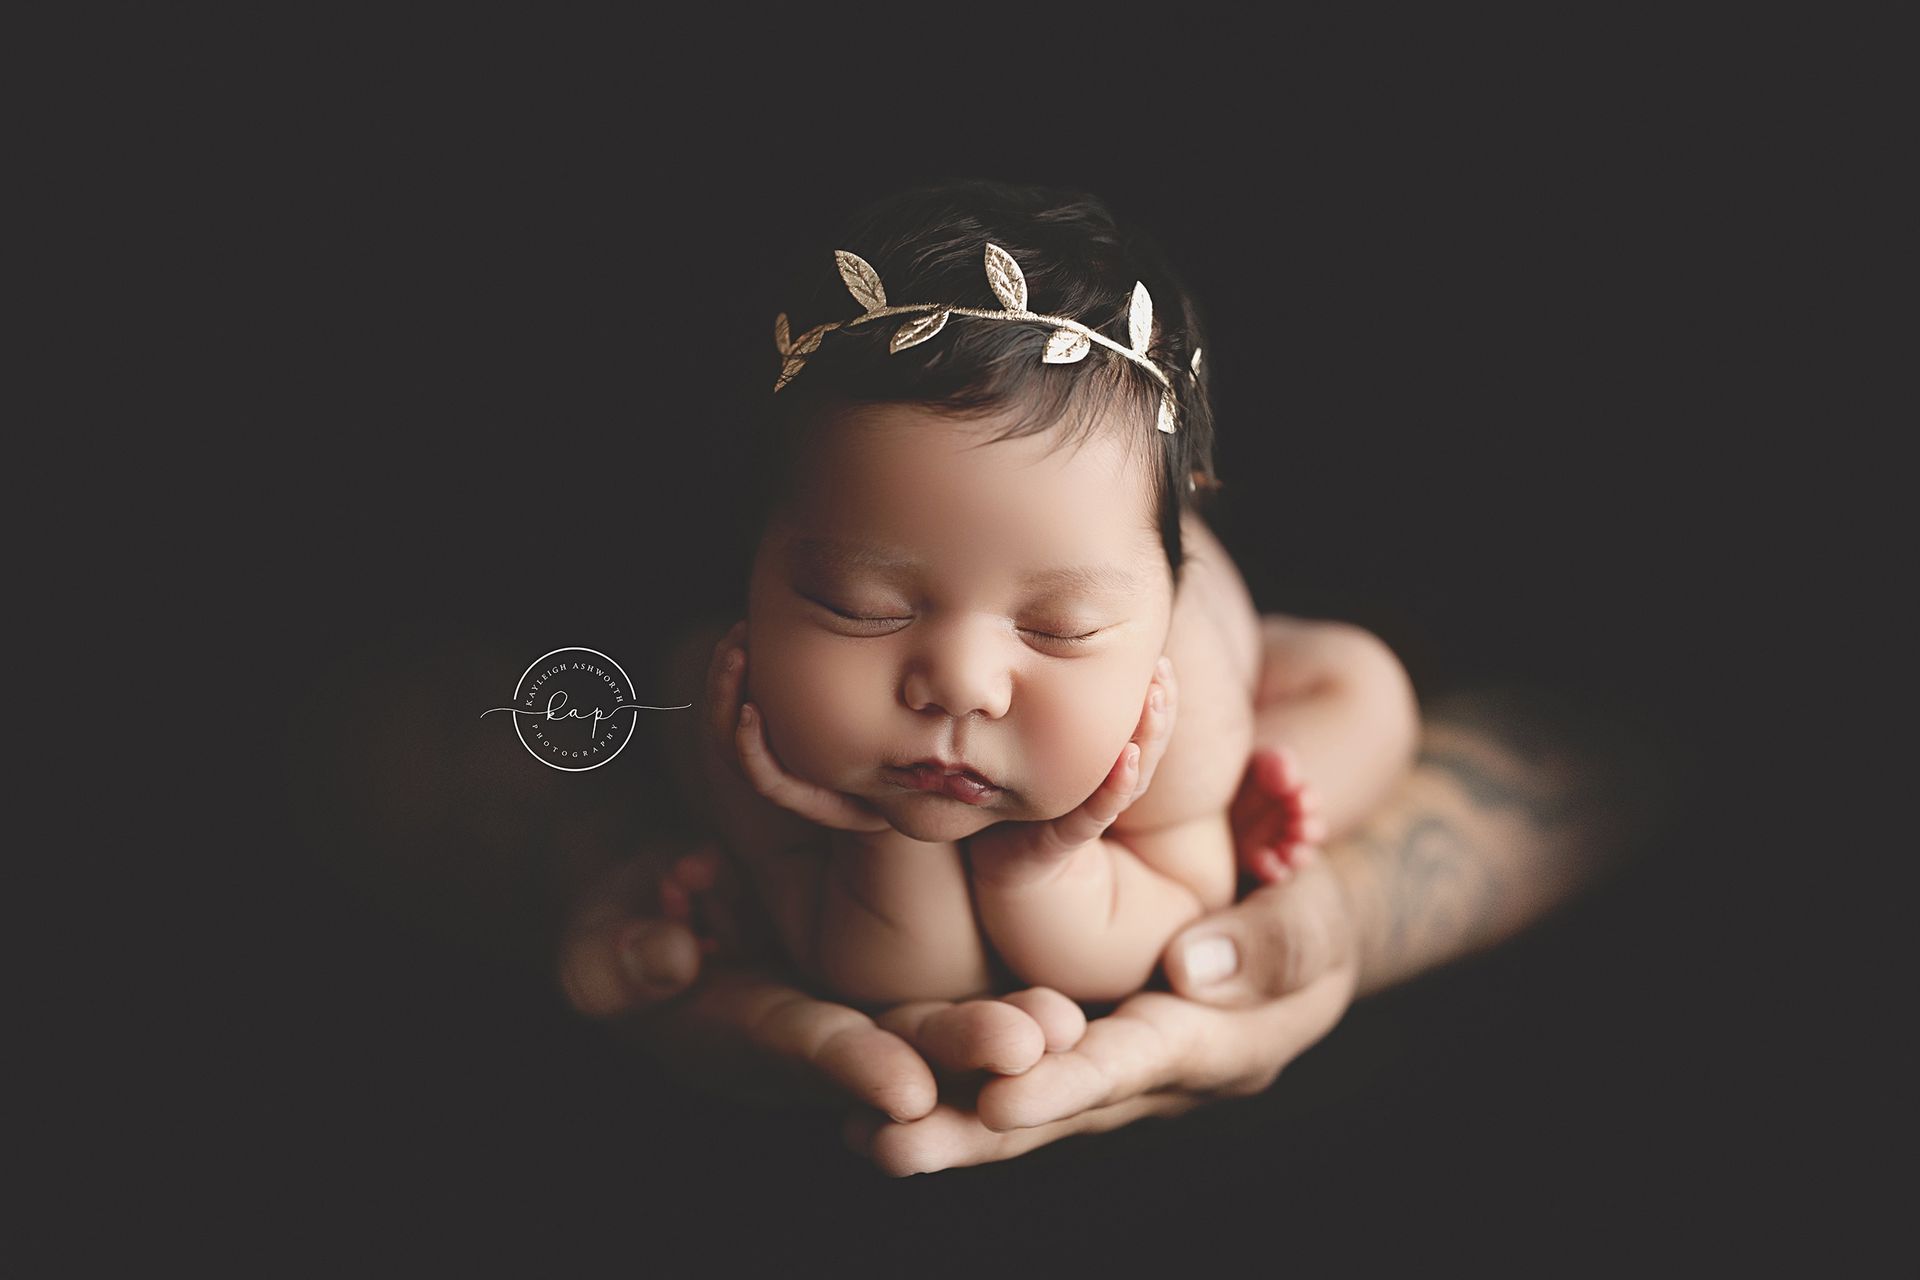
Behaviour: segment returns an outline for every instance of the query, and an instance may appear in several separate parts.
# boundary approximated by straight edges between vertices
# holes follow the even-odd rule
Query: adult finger
[[[1351,999],[1353,980],[1351,967],[1324,976],[1318,983],[1290,997],[1246,1010],[1215,1009],[1164,993],[1146,992],[1131,998],[1112,1014],[1090,1022],[1083,1042],[1070,1052],[1048,1055],[1022,1076],[987,1081],[980,1089],[976,1107],[982,1123],[995,1130],[1033,1128],[1142,1095],[1170,1090],[1240,1097],[1267,1087],[1286,1063],[1330,1029]]]
[[[791,986],[746,969],[713,972],[683,1000],[662,1009],[644,1028],[644,1036],[658,1053],[704,1084],[731,1084],[739,1090],[763,1095],[801,1085],[811,1094],[849,1099],[902,1121],[926,1115],[937,1101],[937,1083],[928,1064],[908,1043],[850,1007],[820,1001]]]
[[[1022,1076],[983,1083],[977,1105],[981,1122],[995,1130],[1031,1128],[1188,1082],[1195,1050],[1211,1021],[1218,1030],[1219,1012],[1159,993],[1142,993],[1105,1017],[1090,1021],[1078,1044],[1070,1051],[1048,1055]]]
[[[1250,1007],[1299,990],[1332,969],[1350,962],[1352,951],[1350,918],[1336,877],[1324,858],[1309,858],[1287,881],[1262,887],[1237,904],[1200,919],[1176,936],[1165,950],[1162,966],[1175,993],[1187,999],[1221,1007]]]
[[[843,1138],[850,1148],[872,1160],[881,1171],[896,1178],[1012,1158],[1065,1137],[1114,1129],[1147,1117],[1169,1117],[1192,1109],[1205,1100],[1197,1095],[1162,1093],[1136,1097],[1043,1126],[1004,1132],[987,1128],[976,1114],[942,1102],[925,1117],[906,1123],[891,1123],[871,1112],[855,1112],[843,1126]]]

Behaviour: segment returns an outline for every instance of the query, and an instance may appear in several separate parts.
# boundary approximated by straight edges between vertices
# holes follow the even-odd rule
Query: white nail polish
[[[1197,986],[1210,985],[1234,973],[1238,965],[1237,951],[1231,938],[1215,935],[1187,943],[1184,954],[1186,969],[1191,983]]]

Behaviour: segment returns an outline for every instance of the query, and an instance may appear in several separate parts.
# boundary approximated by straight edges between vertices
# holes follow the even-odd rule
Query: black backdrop
[[[661,32],[619,46],[634,56],[525,62],[513,49],[371,39],[344,61],[277,47],[236,79],[180,86],[212,128],[168,137],[166,183],[211,192],[190,272],[225,304],[206,327],[247,474],[213,540],[241,612],[294,685],[258,693],[292,770],[351,770],[354,716],[377,739],[400,713],[352,700],[367,690],[409,689],[419,736],[392,785],[442,786],[488,690],[550,647],[587,643],[644,669],[674,623],[726,601],[697,522],[725,487],[711,467],[712,386],[768,344],[773,309],[759,284],[782,246],[862,197],[915,178],[972,173],[1090,188],[1162,239],[1210,314],[1226,494],[1216,522],[1264,608],[1358,620],[1398,647],[1425,691],[1516,675],[1643,715],[1712,763],[1737,745],[1753,658],[1739,637],[1764,610],[1753,512],[1726,480],[1768,283],[1747,269],[1773,236],[1750,210],[1791,127],[1759,99],[1728,99],[1711,77],[1664,92],[1550,55],[1440,63],[1404,38],[1345,63],[1158,93],[1127,122],[1125,86],[1090,87],[1068,129],[1006,83],[962,80],[913,109],[821,73],[758,75],[730,59],[767,39],[742,32],[692,50]],[[1801,1237],[1751,1206],[1776,1193],[1775,1159],[1806,1137],[1779,1058],[1754,1065],[1739,1026],[1783,987],[1761,945],[1765,924],[1728,907],[1730,873],[1762,826],[1721,763],[1649,859],[1551,924],[1500,951],[1363,1004],[1264,1098],[1050,1149],[1007,1165],[889,1184],[864,1170],[817,1116],[751,1113],[680,1094],[560,1006],[526,946],[488,946],[506,873],[462,866],[457,847],[393,876],[284,796],[282,758],[260,756],[258,831],[218,891],[255,904],[247,945],[266,955],[231,1060],[246,1218],[290,1256],[518,1257],[536,1271],[583,1250],[677,1271],[754,1255],[795,1265],[838,1248],[926,1271],[1264,1249],[1276,1268],[1366,1260],[1580,1264],[1776,1250]],[[587,786],[645,786],[616,760]]]

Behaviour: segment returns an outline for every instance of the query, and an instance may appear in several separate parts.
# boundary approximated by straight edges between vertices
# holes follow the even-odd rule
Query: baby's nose
[[[996,640],[982,627],[955,626],[941,629],[936,636],[929,627],[928,643],[911,657],[903,680],[902,695],[907,706],[916,711],[936,710],[957,719],[978,713],[992,719],[1007,714],[1012,688],[1011,672]]]

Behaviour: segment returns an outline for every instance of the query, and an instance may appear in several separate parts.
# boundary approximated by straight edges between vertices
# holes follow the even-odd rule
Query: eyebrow
[[[1021,585],[1056,592],[1080,591],[1098,593],[1132,594],[1142,589],[1137,574],[1112,565],[1098,564],[1055,567],[1032,571],[1022,576]],[[923,567],[923,562],[874,547],[818,538],[801,538],[792,543],[794,553],[821,567],[844,570],[911,570]]]

